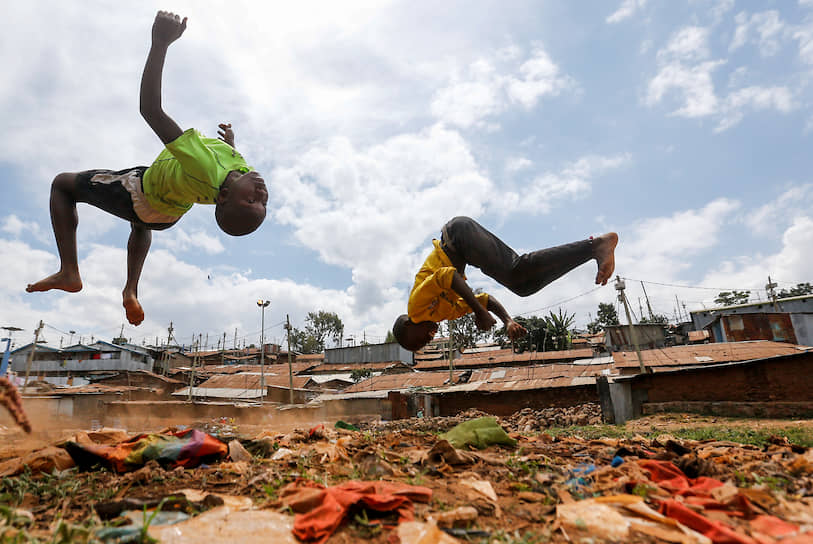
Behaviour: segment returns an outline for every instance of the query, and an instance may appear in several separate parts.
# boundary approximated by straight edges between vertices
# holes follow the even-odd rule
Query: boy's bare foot
[[[70,292],[77,292],[81,290],[83,285],[80,276],[78,274],[71,274],[61,271],[32,284],[28,284],[26,288],[26,292],[34,292],[47,291],[53,289],[58,289]]]
[[[593,239],[594,255],[598,265],[598,270],[595,282],[597,284],[605,285],[614,272],[615,265],[614,260],[614,251],[618,241],[618,235],[613,232],[609,232]]]
[[[0,405],[4,406],[9,412],[17,424],[27,433],[31,433],[32,428],[27,416],[23,408],[20,395],[13,383],[4,377],[0,377]]]
[[[143,322],[144,318],[144,313],[142,307],[135,296],[129,295],[124,295],[123,301],[123,305],[126,311],[126,316],[129,323],[136,326]]]

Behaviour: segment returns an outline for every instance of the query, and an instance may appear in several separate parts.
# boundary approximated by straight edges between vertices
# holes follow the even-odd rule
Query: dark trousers
[[[484,273],[519,296],[528,296],[537,292],[550,283],[584,263],[593,258],[592,240],[588,239],[519,255],[493,234],[469,217],[454,217],[442,227],[441,246],[457,270],[463,274],[467,264],[477,267]]]

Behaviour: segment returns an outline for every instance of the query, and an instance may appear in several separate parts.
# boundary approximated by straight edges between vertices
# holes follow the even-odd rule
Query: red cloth
[[[640,467],[650,472],[650,479],[661,487],[675,495],[692,496],[709,496],[712,489],[725,485],[720,481],[712,478],[704,477],[700,477],[693,479],[688,478],[680,469],[671,462],[652,460],[637,461]]]
[[[760,515],[753,519],[750,523],[753,529],[759,532],[772,537],[781,537],[796,534],[799,530],[799,526],[785,521],[771,515]]]
[[[299,479],[286,487],[286,493],[296,493],[301,487],[312,487],[323,488],[324,492],[321,503],[309,512],[295,516],[293,534],[300,540],[320,544],[326,541],[340,525],[353,505],[361,505],[368,509],[383,512],[397,512],[400,522],[413,520],[413,501],[427,502],[431,500],[432,490],[426,487],[381,481],[366,482],[352,481],[328,488],[310,481]]]
[[[660,508],[660,512],[664,515],[677,521],[711,539],[714,544],[757,544],[757,542],[748,536],[736,532],[721,522],[708,519],[700,514],[691,510],[681,503],[673,499],[662,501]]]

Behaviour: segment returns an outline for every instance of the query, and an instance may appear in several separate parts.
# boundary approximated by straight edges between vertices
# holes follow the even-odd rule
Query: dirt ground
[[[303,488],[316,484],[330,488],[351,482],[383,481],[431,489],[431,500],[414,502],[414,516],[417,521],[435,520],[456,542],[705,542],[695,533],[682,535],[673,523],[633,518],[625,501],[662,513],[673,500],[733,531],[732,540],[711,539],[715,542],[794,543],[813,541],[813,421],[728,419],[685,414],[661,414],[634,420],[623,426],[584,425],[527,432],[529,414],[496,421],[517,441],[515,446],[493,445],[481,450],[466,447],[446,449],[438,432],[483,414],[472,412],[431,422],[412,420],[362,425],[360,432],[324,427],[287,432],[239,426],[239,422],[198,422],[193,425],[226,442],[237,439],[250,454],[245,460],[227,460],[191,469],[163,467],[152,461],[141,469],[120,474],[100,467],[90,470],[28,470],[0,479],[0,541],[35,542],[101,541],[99,528],[128,525],[127,509],[140,515],[168,497],[162,508],[194,515],[236,497],[248,498],[255,509],[278,511],[288,516],[307,509]],[[327,543],[395,542],[397,520],[395,514],[353,507]],[[12,429],[0,429],[0,472],[16,458],[72,438],[79,430],[28,436]],[[683,473],[689,486],[713,481],[718,491],[686,491],[667,481],[657,481],[650,462],[663,462]],[[617,514],[593,520],[578,508],[589,503],[594,512],[610,507]],[[624,537],[615,536],[610,525],[622,518],[627,520]],[[216,498],[201,499],[181,490],[196,490]],[[608,501],[599,507],[592,504],[597,498]],[[729,439],[742,436],[744,443]]]

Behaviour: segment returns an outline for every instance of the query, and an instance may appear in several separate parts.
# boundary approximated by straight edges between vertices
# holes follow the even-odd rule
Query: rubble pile
[[[528,408],[523,409],[506,418],[501,419],[501,423],[508,429],[519,432],[527,433],[536,432],[552,427],[561,427],[597,425],[602,423],[602,416],[600,404],[594,403],[586,403],[581,405],[563,408],[547,408],[540,410],[535,410]]]
[[[602,417],[600,405],[596,403],[586,403],[581,405],[569,407],[554,407],[537,410],[526,408],[514,413],[510,416],[499,419],[500,424],[507,430],[517,432],[532,433],[541,431],[553,427],[563,427],[597,425],[602,423]],[[380,421],[363,422],[358,424],[359,429],[370,431],[398,431],[409,430],[423,432],[444,432],[465,421],[489,415],[477,409],[469,409],[454,416],[438,417],[421,417],[384,422]]]
[[[687,440],[665,433],[647,437],[586,439],[523,429],[595,416],[595,407],[551,412],[524,410],[501,420],[475,411],[438,421],[448,428],[424,432],[420,426],[437,418],[416,419],[363,430],[322,424],[285,433],[269,431],[221,444],[201,459],[172,455],[174,440],[192,436],[173,428],[134,438],[120,432],[80,433],[65,444],[56,444],[22,458],[0,460],[0,494],[6,503],[0,523],[0,541],[51,541],[56,533],[74,535],[70,541],[97,542],[144,541],[145,534],[165,542],[290,542],[439,544],[523,542],[797,544],[813,542],[813,449],[776,435],[758,446],[723,440]],[[214,446],[216,438],[208,435],[199,439]]]

